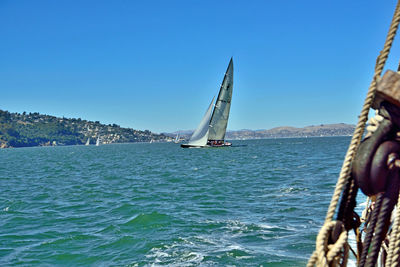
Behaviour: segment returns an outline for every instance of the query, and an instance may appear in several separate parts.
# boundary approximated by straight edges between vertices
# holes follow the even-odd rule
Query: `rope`
[[[389,246],[388,261],[386,265],[389,266],[397,266],[398,260],[399,262],[400,246],[400,233],[399,229],[400,223],[400,197],[399,195],[397,206],[397,210],[395,219],[394,224],[392,228],[392,232],[390,238]]]
[[[366,263],[366,266],[375,266],[376,262],[378,258],[380,249],[382,244],[382,242],[385,238],[390,221],[390,215],[392,211],[394,205],[389,197],[384,197],[382,202],[382,206],[379,212],[379,214],[371,244],[370,249]]]
[[[341,202],[339,206],[337,218],[337,220],[342,221],[347,231],[351,229],[356,228],[358,227],[357,222],[353,219],[355,219],[354,215],[355,215],[354,209],[356,205],[356,198],[358,190],[358,188],[353,178],[350,181],[349,179],[342,194]]]
[[[359,266],[361,266],[361,267],[365,265],[370,246],[373,236],[376,224],[378,220],[378,216],[380,211],[383,199],[383,194],[380,194],[377,198],[376,203],[375,201],[375,206],[372,212],[372,216],[367,229],[366,235],[364,239],[363,249],[360,258]]]
[[[367,138],[369,137],[376,131],[380,124],[384,119],[384,117],[383,116],[379,114],[379,110],[376,110],[375,112],[375,116],[371,118],[370,119],[367,123],[368,126],[366,127],[367,133],[366,132],[365,138]]]
[[[399,229],[400,223],[400,195],[398,198],[396,216],[392,227],[392,231],[390,235],[389,246],[389,250],[388,255],[386,261],[386,266],[397,266],[397,263],[399,259],[400,247],[400,233]]]
[[[351,179],[350,175],[351,165],[354,159],[355,154],[361,141],[370,108],[371,108],[373,100],[375,96],[377,81],[381,75],[387,59],[394,39],[400,22],[400,0],[399,0],[396,7],[390,27],[390,28],[385,41],[384,47],[377,59],[374,75],[372,80],[360,114],[358,122],[344,160],[338,180],[327,213],[323,227],[331,222],[336,210],[337,206],[343,187],[348,180]],[[308,266],[313,266],[316,262],[316,258],[313,253],[307,265]],[[317,241],[316,246],[317,252],[319,243]],[[319,252],[317,256],[320,256]]]
[[[344,250],[344,254],[347,254],[348,247],[347,244],[347,231],[343,230],[339,236],[338,240],[333,244],[328,244],[328,240],[337,223],[335,220],[329,223],[324,225],[321,230],[317,238],[317,244],[318,244],[317,248],[318,264],[322,266],[329,266],[330,263],[335,260],[335,258],[341,254],[342,250]]]

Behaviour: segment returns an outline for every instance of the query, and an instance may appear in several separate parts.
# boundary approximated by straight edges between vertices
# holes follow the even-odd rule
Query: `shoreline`
[[[353,135],[332,135],[330,136],[309,136],[305,137],[305,136],[283,137],[271,137],[259,138],[237,139],[225,139],[228,141],[242,141],[261,140],[282,139],[298,139],[319,138],[324,138],[345,137],[350,137]],[[50,147],[60,147],[81,146],[86,146],[83,144],[77,144],[73,145],[48,145],[28,146],[14,147],[10,146],[4,147],[0,147],[0,150],[5,149],[10,149],[29,148]],[[114,145],[135,144],[150,144],[150,142],[123,142],[121,143],[113,143],[101,144],[100,146],[110,145]],[[170,142],[154,142],[157,143],[171,143],[175,144],[176,143]],[[94,146],[95,148],[95,145],[90,145],[87,147],[91,147]]]

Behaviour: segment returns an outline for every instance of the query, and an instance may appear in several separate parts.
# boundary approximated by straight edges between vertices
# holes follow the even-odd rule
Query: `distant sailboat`
[[[89,137],[86,142],[85,145],[86,146],[88,146],[90,143],[90,137]]]
[[[100,139],[101,138],[97,137],[96,144],[96,146],[99,146],[100,144]]]
[[[179,133],[177,133],[176,137],[174,142],[177,143],[179,143]]]
[[[224,141],[229,115],[231,103],[233,86],[233,60],[231,58],[220,89],[214,108],[213,107],[214,97],[204,116],[200,124],[194,132],[189,140],[188,144],[183,144],[180,146],[184,148],[197,147],[220,147],[231,146],[231,143]]]

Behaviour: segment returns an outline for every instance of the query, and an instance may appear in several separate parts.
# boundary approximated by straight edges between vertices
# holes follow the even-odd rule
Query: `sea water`
[[[327,138],[304,138],[233,141],[233,146],[228,148],[183,149],[176,143],[151,143],[117,144],[97,146],[38,147],[0,150],[0,266],[14,265],[27,266],[47,265],[84,266],[135,266],[158,265],[191,266],[304,266],[315,247],[315,238],[323,222],[349,142],[351,137],[331,137]]]

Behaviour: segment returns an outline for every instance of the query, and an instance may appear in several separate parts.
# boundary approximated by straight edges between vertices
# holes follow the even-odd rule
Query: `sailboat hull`
[[[184,148],[203,148],[208,146],[201,146],[186,144],[181,144],[181,147]]]
[[[213,148],[224,147],[228,147],[232,146],[232,144],[228,142],[226,142],[222,143],[214,144],[210,143],[204,146],[199,146],[187,144],[181,144],[181,147],[184,148]]]

